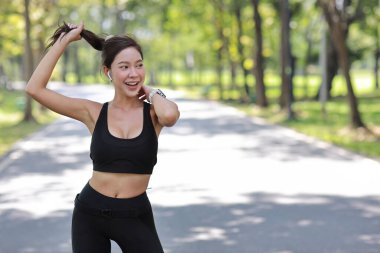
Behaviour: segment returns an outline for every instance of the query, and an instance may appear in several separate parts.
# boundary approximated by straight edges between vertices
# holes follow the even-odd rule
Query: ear
[[[110,69],[105,66],[103,66],[103,70],[104,74],[108,77],[111,82],[112,80],[112,74]]]

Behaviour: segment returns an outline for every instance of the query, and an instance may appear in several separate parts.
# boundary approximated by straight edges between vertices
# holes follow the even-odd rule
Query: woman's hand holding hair
[[[71,42],[76,41],[81,39],[83,37],[79,34],[83,31],[84,27],[84,25],[82,21],[79,25],[71,24],[67,24],[67,26],[71,29],[69,32],[65,33],[66,32],[61,33],[60,37],[58,40],[58,41],[63,40],[67,41],[68,45]]]
[[[47,104],[51,104],[50,100],[46,102],[42,94],[52,94],[46,92],[46,86],[59,59],[63,53],[68,44],[73,41],[80,40],[82,35],[80,35],[84,26],[82,21],[79,25],[69,24],[65,24],[58,29],[52,37],[52,41],[48,47],[52,46],[42,59],[36,68],[27,84],[26,88],[26,92],[35,99],[42,104],[48,107]]]
[[[95,49],[99,51],[103,50],[105,39],[102,37],[100,37],[88,30],[84,29],[84,25],[82,21],[79,25],[73,24],[68,24],[64,22],[63,25],[59,26],[50,39],[50,43],[46,46],[49,48],[56,44],[63,45],[67,46],[71,42],[79,40],[83,38]]]

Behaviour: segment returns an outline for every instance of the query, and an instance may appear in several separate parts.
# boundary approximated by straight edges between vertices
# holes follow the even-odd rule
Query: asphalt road
[[[166,253],[361,253],[380,253],[380,163],[333,146],[284,128],[268,124],[261,120],[249,118],[232,108],[213,102],[187,99],[177,92],[168,91],[168,97],[172,97],[178,104],[181,112],[181,118],[176,126],[164,129],[159,140],[159,155],[148,193],[154,209],[157,228]],[[90,135],[81,123],[63,117],[47,127],[16,144],[8,154],[0,159],[0,253],[36,252],[41,253],[71,253],[70,237],[71,215],[74,197],[88,180],[92,171],[89,155]],[[82,87],[74,88],[55,86],[59,90],[70,95],[95,99],[102,102],[112,98],[112,91],[109,86]],[[112,243],[113,253],[120,252],[117,245]]]

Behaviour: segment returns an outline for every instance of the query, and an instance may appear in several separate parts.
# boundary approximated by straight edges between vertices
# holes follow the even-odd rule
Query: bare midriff
[[[109,173],[105,172],[93,171],[93,174],[89,182],[89,183],[93,189],[106,196],[117,198],[129,198],[137,196],[145,192],[149,184],[150,174],[142,174],[120,173]]]

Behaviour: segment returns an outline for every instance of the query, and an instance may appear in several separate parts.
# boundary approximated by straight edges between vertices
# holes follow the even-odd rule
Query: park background
[[[24,91],[25,84],[44,53],[48,39],[61,22],[77,23],[83,20],[87,29],[103,35],[132,33],[143,44],[148,85],[162,88],[180,107],[181,117],[174,128],[165,128],[160,137],[159,161],[148,190],[161,240],[166,252],[196,253],[339,253],[379,253],[380,233],[379,149],[379,29],[379,0],[282,0],[190,1],[168,0],[89,0],[80,2],[71,0],[0,0],[0,253],[51,252],[64,253],[71,252],[70,225],[74,198],[92,171],[88,153],[89,133],[81,123],[51,113],[27,97]],[[70,45],[55,70],[49,87],[65,94],[103,101],[112,96],[112,84],[101,74],[100,55],[85,42],[81,41]],[[121,252],[114,243],[112,252]],[[316,137],[336,145],[319,141]],[[315,136],[309,137],[296,131]]]
[[[283,0],[279,1],[263,0],[192,0],[188,1],[166,0],[92,0],[80,2],[69,0],[1,0],[0,21],[0,155],[5,154],[15,142],[55,119],[56,115],[49,113],[31,100],[23,91],[25,83],[45,52],[49,37],[61,22],[78,23],[83,20],[86,28],[104,36],[116,34],[132,34],[143,44],[148,85],[183,91],[193,97],[219,101],[238,108],[249,115],[262,117],[273,123],[283,125],[376,159],[380,158],[380,99],[379,79],[380,33],[380,2],[376,0]],[[72,85],[108,84],[108,80],[101,74],[100,54],[81,41],[72,45],[66,51],[53,74],[52,81]]]

